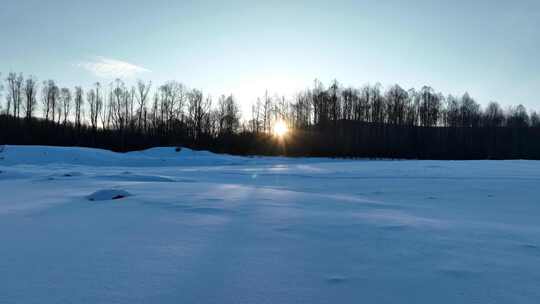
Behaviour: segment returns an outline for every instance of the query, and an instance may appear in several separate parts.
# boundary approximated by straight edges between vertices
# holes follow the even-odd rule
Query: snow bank
[[[300,158],[278,157],[247,157],[213,153],[208,151],[198,151],[182,147],[179,152],[177,147],[158,147],[145,150],[123,153],[119,153],[101,149],[76,147],[30,146],[4,145],[4,151],[0,153],[0,166],[23,165],[37,165],[41,166],[62,164],[69,165],[86,166],[109,167],[113,166],[120,167],[159,167],[182,166],[217,166],[240,165],[254,165],[301,164],[343,161],[329,158]]]
[[[205,151],[195,151],[187,148],[183,148],[179,151],[174,147],[166,147],[152,148],[147,150],[124,153],[118,153],[106,150],[90,148],[74,147],[30,146],[16,146],[6,145],[3,152],[0,153],[0,165],[34,165],[67,164],[89,166],[118,166],[129,167],[182,166],[196,166],[231,165],[245,163],[246,158],[238,157],[227,155],[220,155]]]

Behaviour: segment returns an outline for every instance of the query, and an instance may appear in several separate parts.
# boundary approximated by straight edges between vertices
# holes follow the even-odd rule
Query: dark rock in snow
[[[95,192],[86,197],[88,198],[87,199],[91,201],[101,201],[112,200],[116,200],[124,198],[131,196],[132,195],[128,192],[124,190],[114,189],[104,189]]]

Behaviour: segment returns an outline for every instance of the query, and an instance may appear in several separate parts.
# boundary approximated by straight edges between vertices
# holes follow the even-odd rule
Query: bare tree
[[[211,99],[204,99],[201,91],[194,89],[188,95],[188,113],[190,121],[192,125],[192,135],[195,140],[200,138],[202,132],[203,126],[205,120],[207,115],[209,115]]]
[[[81,126],[82,114],[83,98],[83,90],[81,87],[77,86],[75,89],[74,103],[75,107],[75,125],[78,130]]]
[[[436,126],[439,120],[441,112],[441,103],[442,97],[440,94],[436,94],[432,88],[425,85],[421,90],[419,94],[420,101],[419,108],[419,116],[421,125],[425,127],[431,127]]]
[[[127,124],[128,120],[128,103],[129,93],[124,84],[120,79],[116,79],[113,86],[110,106],[112,111],[112,123],[114,128],[119,130],[123,130]]]
[[[62,119],[63,110],[63,106],[61,98],[61,89],[59,90],[58,99],[56,103],[55,101],[56,120],[57,125],[58,123],[59,125]]]
[[[488,127],[499,127],[503,125],[504,121],[504,113],[498,103],[494,102],[490,102],[484,111],[483,120],[484,125]]]
[[[18,75],[11,71],[6,79],[8,91],[7,100],[7,113],[9,114],[11,106],[13,109],[12,113],[13,117],[20,117],[20,110],[22,102],[23,94],[23,78],[22,73]]]
[[[381,88],[380,90],[381,85],[378,83],[370,88],[370,102],[369,102],[371,110],[371,122],[381,124],[385,122],[385,101],[381,93]]]
[[[101,86],[99,82],[94,84],[94,88],[90,89],[87,94],[87,101],[89,106],[90,124],[94,132],[97,128],[98,118],[101,112],[102,104],[101,90]]]
[[[355,107],[354,108],[354,120],[364,122],[366,122],[370,121],[370,116],[371,108],[370,110],[371,91],[370,87],[366,85],[360,89],[358,100]]]
[[[337,80],[333,80],[332,84],[330,85],[328,94],[329,100],[329,111],[331,121],[334,123],[334,126],[340,118],[341,110],[340,91],[339,93],[340,88],[339,84]]]
[[[358,95],[355,89],[351,87],[347,88],[346,88],[341,91],[342,107],[342,118],[345,120],[349,121],[354,119],[354,109],[358,101]]]
[[[138,79],[137,84],[137,95],[138,109],[137,113],[138,117],[138,121],[137,123],[139,130],[143,129],[143,128],[146,124],[143,120],[144,116],[143,115],[146,111],[146,106],[148,95],[150,91],[151,86],[151,82],[146,83]]]
[[[385,96],[386,102],[386,109],[387,113],[386,115],[388,123],[394,125],[401,125],[405,124],[405,118],[406,110],[408,106],[409,97],[407,91],[406,91],[397,84],[389,88]]]
[[[32,76],[30,76],[26,79],[24,88],[25,104],[25,116],[27,120],[30,120],[34,114],[37,102],[36,96],[37,94],[37,83],[36,79]]]
[[[406,120],[405,124],[408,126],[417,126],[419,123],[419,116],[420,102],[419,93],[413,88],[408,90],[408,107],[406,110]]]
[[[327,91],[326,91],[322,82],[315,78],[314,82],[314,86],[312,90],[311,97],[312,104],[313,108],[314,124],[320,128],[324,128],[329,120]]]
[[[162,125],[162,121],[160,119],[159,110],[160,100],[159,93],[155,92],[153,97],[153,101],[151,107],[150,114],[150,118],[151,128],[152,128],[154,132]]]
[[[255,103],[251,105],[251,118],[250,122],[251,126],[251,131],[254,133],[259,133],[261,128],[260,115],[262,104],[260,98],[257,98],[256,102]]]
[[[165,125],[165,129],[166,133],[170,133],[172,127],[175,122],[179,122],[181,125],[184,121],[184,106],[186,95],[185,89],[184,85],[178,82],[174,81],[169,81],[160,87],[160,112],[161,120]]]
[[[533,111],[530,116],[530,121],[531,127],[537,128],[540,127],[540,115],[535,111]]]
[[[508,111],[507,126],[514,128],[524,128],[528,126],[529,126],[529,117],[526,108],[522,105],[521,104],[516,107],[510,107]]]
[[[135,100],[136,90],[134,86],[132,86],[128,93],[127,91],[126,98],[126,108],[127,122],[131,130],[134,130],[137,123],[136,118],[134,113],[135,107]]]
[[[481,118],[480,106],[467,92],[462,97],[460,103],[460,109],[461,125],[464,127],[475,127],[479,125]]]
[[[98,95],[100,103],[100,110],[98,113],[101,122],[101,126],[105,129],[109,129],[111,125],[113,118],[113,110],[114,105],[113,94],[113,84],[111,83],[108,91],[102,90],[104,92],[99,91],[100,93]]]
[[[444,124],[449,127],[456,127],[461,126],[460,107],[459,99],[452,95],[448,95],[446,99],[446,106],[444,112]]]
[[[62,88],[60,92],[60,103],[61,112],[63,115],[63,124],[66,125],[68,121],[68,119],[71,109],[72,98],[71,91],[67,88]]]
[[[263,132],[269,132],[270,128],[271,111],[272,105],[272,100],[269,96],[268,91],[266,91],[264,96],[263,107]]]
[[[42,102],[44,115],[46,120],[51,119],[54,123],[56,105],[59,93],[59,89],[55,84],[54,80],[48,80],[43,82],[42,95]]]
[[[302,93],[296,95],[296,102],[292,106],[292,124],[295,128],[302,129],[306,129],[310,125],[311,121],[311,108],[310,93],[306,92]]]
[[[226,96],[222,95],[219,99],[218,104],[219,131],[219,134],[224,135],[228,135],[232,134],[237,131],[240,125],[240,117],[239,108],[237,104],[232,95]]]

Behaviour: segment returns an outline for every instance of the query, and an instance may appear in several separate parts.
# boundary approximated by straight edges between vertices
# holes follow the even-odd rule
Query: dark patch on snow
[[[61,176],[65,177],[69,177],[82,176],[82,173],[78,172],[67,172],[69,173],[65,173]]]
[[[278,227],[274,228],[274,231],[281,232],[291,232],[293,229],[290,227],[287,226],[283,227]]]
[[[223,202],[224,200],[220,198],[205,198],[204,200],[208,202]]]
[[[519,247],[528,252],[534,254],[540,254],[540,248],[538,245],[529,243],[524,243],[526,244],[520,244],[520,246]]]
[[[86,197],[90,201],[100,201],[113,200],[117,200],[125,198],[130,196],[132,195],[128,192],[124,190],[114,189],[104,189],[95,192]]]
[[[326,282],[330,284],[340,284],[344,283],[348,281],[348,278],[344,276],[336,275],[335,276],[331,276],[326,279]]]

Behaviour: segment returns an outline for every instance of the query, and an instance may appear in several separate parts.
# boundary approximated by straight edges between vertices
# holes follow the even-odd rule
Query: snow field
[[[172,148],[159,148],[124,154],[94,149],[6,146],[0,164],[0,303],[407,303],[538,303],[540,279],[540,163],[533,161],[355,161],[323,159],[247,158]]]

